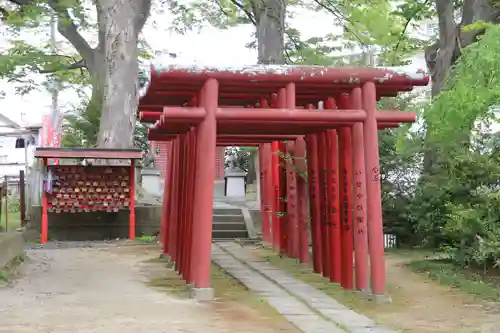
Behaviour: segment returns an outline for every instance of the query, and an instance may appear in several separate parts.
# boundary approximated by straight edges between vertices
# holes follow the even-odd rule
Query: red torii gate
[[[210,288],[210,262],[212,222],[213,180],[215,164],[215,146],[258,146],[261,188],[262,236],[264,241],[271,243],[276,251],[280,251],[305,263],[309,262],[309,244],[307,194],[309,198],[310,227],[312,239],[313,269],[348,289],[369,290],[371,276],[371,290],[374,296],[385,295],[385,271],[377,129],[395,127],[404,122],[414,122],[417,116],[412,112],[376,111],[376,101],[383,96],[396,96],[398,92],[409,91],[415,86],[427,86],[429,79],[423,72],[408,73],[394,68],[338,68],[315,66],[258,66],[236,68],[208,68],[169,66],[165,68],[153,68],[139,107],[141,122],[155,123],[148,136],[150,140],[170,142],[173,153],[167,167],[161,233],[164,253],[169,255],[186,281],[198,289]]]

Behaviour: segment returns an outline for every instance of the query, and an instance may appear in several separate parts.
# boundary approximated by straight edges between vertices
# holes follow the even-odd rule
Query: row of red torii
[[[421,71],[410,73],[394,68],[337,68],[314,66],[253,66],[237,68],[216,68],[182,67],[170,65],[164,68],[153,67],[143,91],[139,107],[141,122],[156,124],[149,131],[149,140],[170,142],[172,155],[167,164],[161,231],[163,250],[175,263],[176,269],[188,283],[199,289],[210,288],[210,265],[215,157],[215,146],[258,146],[263,241],[270,243],[275,250],[306,263],[310,261],[309,229],[312,243],[312,268],[347,289],[370,290],[374,296],[385,294],[385,270],[379,163],[378,130],[416,121],[416,114],[409,112],[376,110],[377,99],[428,84],[428,77]]]

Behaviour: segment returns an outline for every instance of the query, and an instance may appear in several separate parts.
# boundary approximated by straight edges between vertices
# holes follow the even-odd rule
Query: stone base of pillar
[[[191,288],[189,293],[189,297],[198,301],[210,301],[214,300],[214,289],[212,288]]]
[[[392,303],[392,299],[390,295],[389,294],[373,295],[373,293],[370,297],[370,301],[371,300],[377,304],[390,304]]]

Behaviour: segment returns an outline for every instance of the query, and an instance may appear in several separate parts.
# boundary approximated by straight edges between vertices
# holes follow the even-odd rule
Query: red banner
[[[61,134],[62,116],[58,116],[58,118],[55,123],[55,128],[52,128],[51,120],[51,116],[52,115],[48,114],[43,116],[42,120],[41,143],[41,147],[50,147],[59,148],[61,141]],[[48,162],[49,165],[56,165],[59,163],[59,159],[49,159]]]

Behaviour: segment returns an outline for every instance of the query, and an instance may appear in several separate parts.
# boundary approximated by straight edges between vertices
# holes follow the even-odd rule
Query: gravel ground
[[[105,333],[157,333],[196,332],[211,333],[222,332],[263,333],[284,332],[289,330],[270,326],[268,321],[261,321],[258,314],[247,309],[232,306],[222,311],[212,304],[179,299],[145,285],[148,278],[147,265],[143,264],[144,260],[152,258],[158,253],[156,249],[145,250],[139,246],[123,246],[123,242],[98,243],[94,242],[50,243],[44,246],[28,245],[27,254],[28,260],[20,267],[19,276],[12,285],[0,287],[0,333],[46,333],[53,332],[90,333],[94,332]]]

